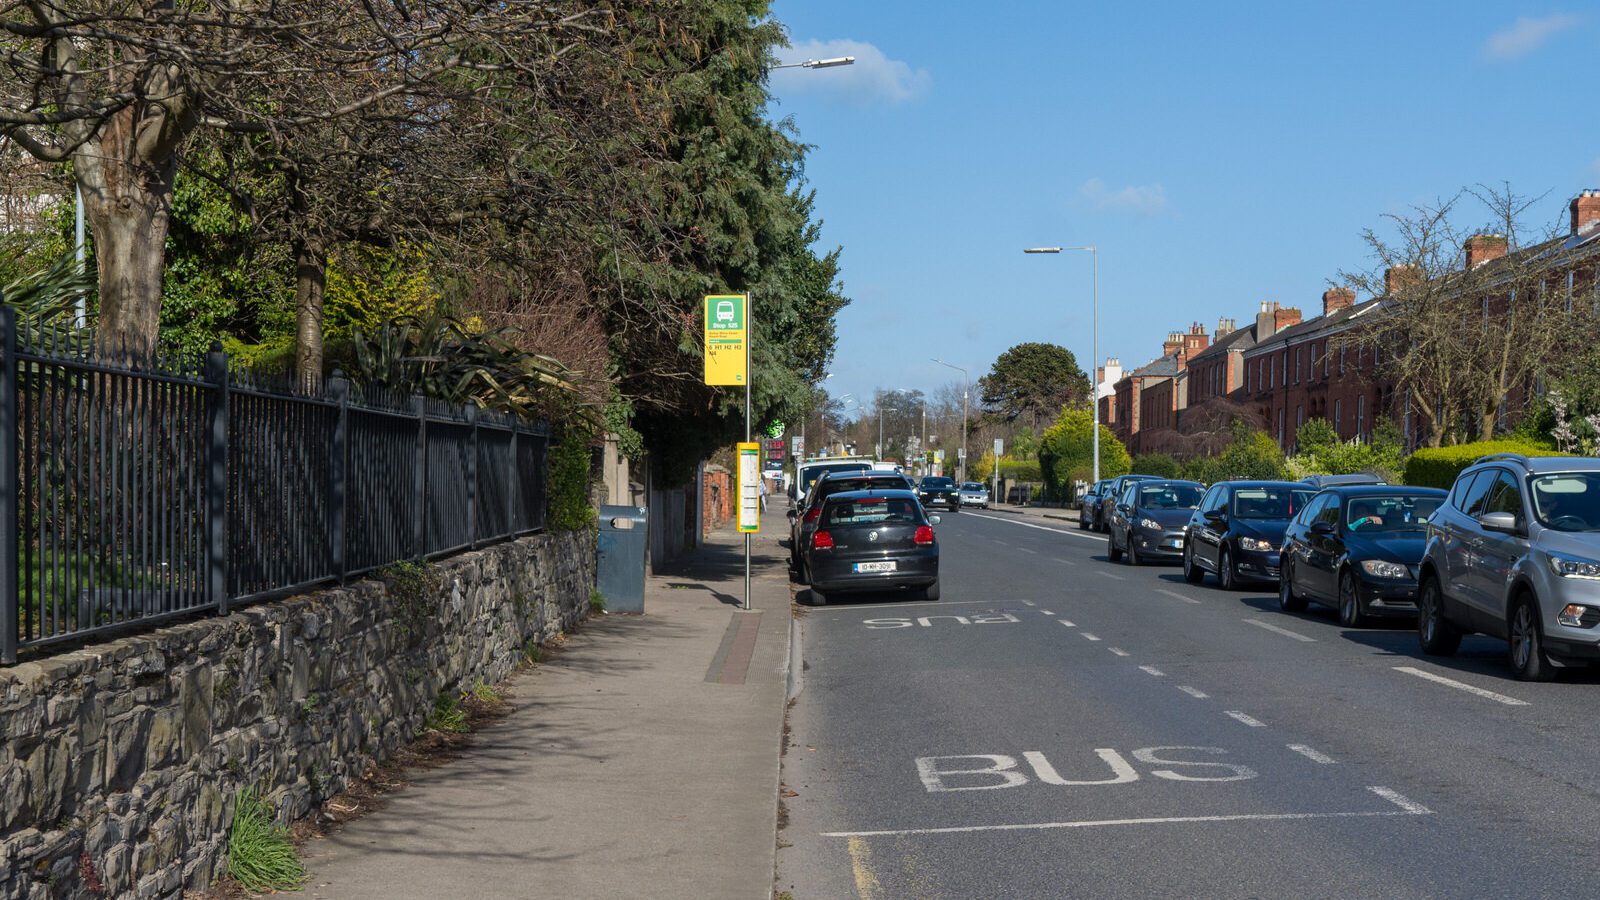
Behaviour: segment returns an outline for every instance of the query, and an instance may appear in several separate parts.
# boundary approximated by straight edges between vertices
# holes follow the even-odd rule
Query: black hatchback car
[[[1198,506],[1205,488],[1197,482],[1176,480],[1139,480],[1129,482],[1114,508],[1109,528],[1108,555],[1113,563],[1125,557],[1129,565],[1137,566],[1144,562],[1160,560],[1177,561],[1183,554],[1186,527],[1193,512]]]
[[[871,489],[884,490],[911,490],[911,483],[905,476],[889,471],[837,471],[825,473],[816,480],[811,490],[807,492],[803,507],[789,509],[788,514],[791,530],[791,563],[796,570],[800,570],[801,551],[807,545],[820,517],[823,501],[833,494]]]
[[[1233,590],[1248,582],[1275,582],[1279,579],[1280,549],[1290,521],[1298,515],[1316,492],[1305,483],[1269,481],[1229,481],[1213,485],[1192,514],[1186,531],[1183,561],[1185,580],[1198,585],[1208,572],[1215,573],[1223,590]]]
[[[941,505],[953,512],[958,512],[960,508],[960,486],[951,478],[939,476],[923,476],[918,483],[916,493],[925,506]]]
[[[1130,474],[1117,477],[1109,480],[1097,499],[1097,508],[1094,521],[1094,530],[1101,532],[1108,532],[1115,504],[1129,482],[1140,480],[1156,480],[1159,476]]]
[[[929,517],[913,492],[897,490],[871,490],[834,494],[823,501],[819,521],[803,557],[814,603],[821,604],[837,592],[907,590],[923,600],[939,600],[939,548],[933,528],[939,518]]]
[[[1331,487],[1317,494],[1288,528],[1283,545],[1279,593],[1280,606],[1287,611],[1302,611],[1310,601],[1337,608],[1341,625],[1352,628],[1361,627],[1376,617],[1412,617],[1417,611],[1418,570],[1424,554],[1428,523],[1447,495],[1446,491],[1430,488],[1388,486]]]
[[[1079,530],[1100,530],[1096,519],[1100,509],[1101,502],[1110,482],[1109,480],[1102,480],[1096,482],[1085,492],[1080,501],[1079,515]]]

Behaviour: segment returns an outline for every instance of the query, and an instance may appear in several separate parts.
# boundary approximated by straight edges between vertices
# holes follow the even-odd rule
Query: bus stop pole
[[[746,299],[745,321],[747,330],[745,344],[746,351],[745,372],[746,395],[745,400],[745,440],[747,444],[752,441],[751,405],[751,385],[753,378],[751,367],[751,346],[754,334],[753,319],[753,292],[747,292]],[[751,533],[744,532],[744,578],[743,609],[749,611],[751,606]],[[758,497],[757,511],[760,515],[759,495],[760,485],[757,485]]]

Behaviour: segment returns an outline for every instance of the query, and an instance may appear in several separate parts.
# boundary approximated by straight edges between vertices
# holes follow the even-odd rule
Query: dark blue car
[[[1212,486],[1193,513],[1186,530],[1183,563],[1185,579],[1191,583],[1200,583],[1208,572],[1216,575],[1223,590],[1234,590],[1252,582],[1278,582],[1281,549],[1287,527],[1317,492],[1304,483],[1271,481],[1227,481]]]
[[[1283,550],[1279,594],[1280,606],[1287,611],[1303,610],[1309,601],[1336,608],[1342,626],[1360,628],[1376,617],[1413,617],[1417,611],[1418,570],[1424,553],[1428,523],[1448,494],[1438,489],[1394,486],[1352,486],[1325,489],[1317,495],[1287,529]]]

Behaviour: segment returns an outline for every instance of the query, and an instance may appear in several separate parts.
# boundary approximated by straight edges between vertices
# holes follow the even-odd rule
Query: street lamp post
[[[1075,247],[1044,247],[1028,248],[1023,252],[1031,254],[1040,253],[1058,254],[1065,250],[1090,252],[1093,260],[1091,354],[1090,381],[1091,392],[1093,463],[1091,483],[1099,481],[1100,467],[1099,407],[1098,386],[1093,377],[1094,368],[1098,363],[1098,254],[1096,245]]]
[[[795,63],[783,64],[772,66],[771,70],[797,67],[811,69],[828,68],[852,65],[856,59],[853,55],[844,57],[830,58],[818,60],[810,59]]]
[[[968,370],[964,368],[948,363],[935,357],[933,361],[939,364],[962,372],[964,378],[963,399],[963,416],[962,429],[961,456],[958,467],[958,480],[964,482],[967,471],[967,457],[968,397],[970,389],[970,380]]]

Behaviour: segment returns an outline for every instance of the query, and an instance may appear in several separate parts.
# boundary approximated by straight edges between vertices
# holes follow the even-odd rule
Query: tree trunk
[[[326,284],[327,254],[324,242],[318,237],[307,237],[296,241],[296,375],[298,384],[306,389],[321,382],[323,368],[323,302]]]
[[[99,285],[98,341],[102,353],[117,359],[144,359],[155,350],[159,332],[165,249],[176,164],[171,160],[156,165],[101,156],[98,142],[92,142],[73,157],[82,189],[85,216],[93,238]]]

